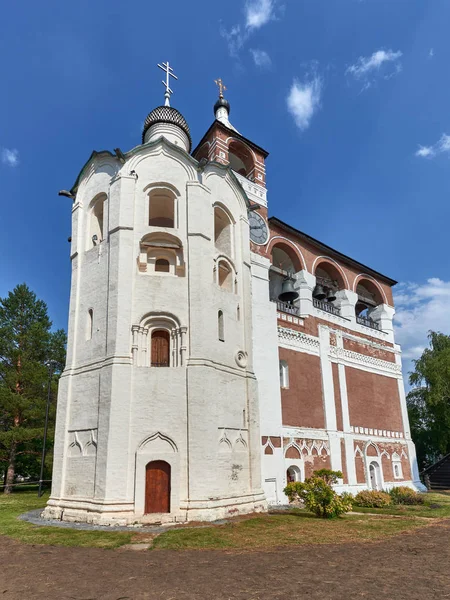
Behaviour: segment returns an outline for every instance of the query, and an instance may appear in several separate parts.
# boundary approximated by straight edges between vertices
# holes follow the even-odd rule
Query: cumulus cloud
[[[311,79],[307,79],[301,83],[297,78],[293,81],[286,100],[288,110],[292,116],[298,128],[302,131],[308,128],[314,114],[320,107],[320,103],[323,85],[323,80],[317,75]]]
[[[450,335],[450,281],[444,281],[438,278],[430,278],[424,283],[420,284],[408,282],[400,284],[394,288],[394,298],[396,306],[396,314],[394,318],[396,341],[402,346],[403,356],[405,381],[407,381],[407,373],[413,369],[412,360],[420,357],[422,352],[428,345],[427,335],[429,330],[438,331]]]
[[[263,50],[254,49],[250,49],[250,52],[253,58],[254,62],[256,66],[262,69],[270,67],[272,63],[271,59],[267,52]]]
[[[425,146],[419,145],[419,149],[415,152],[415,156],[425,158],[431,158],[439,154],[450,153],[450,135],[443,133],[438,141],[434,145],[430,146]]]
[[[363,82],[363,90],[371,87],[377,77],[382,77],[387,80],[400,72],[402,68],[400,60],[402,56],[402,51],[397,51],[380,49],[376,51],[371,55],[367,57],[360,56],[357,61],[346,69],[346,74],[354,77],[355,79]]]
[[[277,0],[249,0],[245,3],[244,12],[244,23],[234,25],[229,31],[222,27],[220,31],[222,37],[227,41],[229,52],[232,57],[236,57],[253,32],[265,25],[276,18],[275,13],[277,6]],[[256,64],[256,59],[254,58]]]
[[[19,154],[18,150],[14,149],[3,148],[1,152],[1,159],[2,163],[10,167],[17,167],[19,164]]]

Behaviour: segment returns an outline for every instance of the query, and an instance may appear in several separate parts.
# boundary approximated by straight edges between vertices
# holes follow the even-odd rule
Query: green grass
[[[426,516],[438,518],[450,516],[450,495],[438,494],[428,494],[426,506],[412,507],[397,507],[389,509],[356,509],[362,513],[367,512],[378,513],[382,515],[399,514],[407,518],[385,518],[363,514],[354,514],[331,520],[318,519],[304,510],[294,509],[286,513],[254,515],[238,518],[227,524],[218,526],[174,528],[156,537],[137,532],[93,531],[84,531],[55,527],[36,526],[17,519],[19,515],[33,509],[44,507],[48,496],[38,498],[35,490],[14,493],[10,496],[0,495],[0,535],[8,536],[24,543],[67,546],[114,548],[134,542],[153,542],[153,549],[225,549],[248,550],[307,544],[344,543],[378,540],[426,526],[426,521],[413,517]],[[434,503],[440,504],[441,508],[433,509],[429,506]]]
[[[1,494],[0,499],[0,535],[6,535],[27,544],[37,544],[90,547],[115,548],[130,542],[134,534],[126,532],[80,531],[55,527],[36,526],[17,519],[19,515],[31,510],[44,507],[49,495],[45,494],[42,498],[38,498],[36,490],[33,491],[18,491],[8,496]]]
[[[366,513],[390,515],[410,516],[415,517],[438,518],[443,518],[450,517],[450,494],[446,493],[428,492],[426,495],[425,504],[412,506],[394,505],[384,508],[369,508],[354,506],[352,511],[360,513]]]
[[[198,528],[174,529],[160,535],[154,540],[153,549],[233,549],[246,550],[272,548],[283,546],[311,544],[345,543],[378,540],[424,526],[424,522],[418,519],[400,519],[350,515],[337,519],[328,520],[316,518],[306,511],[294,510],[286,514],[263,515],[236,521],[224,525]]]

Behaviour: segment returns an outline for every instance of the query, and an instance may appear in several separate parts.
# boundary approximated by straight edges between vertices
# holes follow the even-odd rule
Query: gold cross
[[[225,85],[223,83],[221,78],[215,80],[215,84],[218,86],[219,90],[219,97],[222,98],[223,98],[223,91],[225,91],[227,89]]]

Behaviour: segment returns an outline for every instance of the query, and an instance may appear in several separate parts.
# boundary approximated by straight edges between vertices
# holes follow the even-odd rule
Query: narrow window
[[[90,221],[89,230],[90,234],[88,248],[95,246],[101,243],[103,239],[104,217],[104,206],[106,197],[103,195],[92,205],[90,213]]]
[[[166,330],[153,330],[151,337],[151,367],[170,367],[170,333]]]
[[[219,310],[218,313],[218,337],[219,341],[225,341],[224,332],[224,320],[223,311]]]
[[[166,259],[157,259],[155,263],[155,271],[160,272],[169,272],[170,268],[170,264],[168,260]]]
[[[226,212],[219,207],[216,206],[214,210],[214,237],[216,249],[218,252],[232,257],[232,223]]]
[[[240,318],[240,307],[238,304],[237,309],[237,319],[239,322]]]
[[[279,360],[279,364],[280,386],[285,389],[289,388],[289,368],[287,362],[283,360]]]
[[[93,333],[93,309],[89,309],[88,311],[87,330],[87,340],[91,340]]]

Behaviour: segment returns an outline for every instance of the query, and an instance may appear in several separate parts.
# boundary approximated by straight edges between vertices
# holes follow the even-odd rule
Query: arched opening
[[[293,483],[291,482],[301,481],[301,474],[300,469],[296,466],[290,466],[287,470],[286,475],[287,483]]]
[[[164,188],[155,188],[150,191],[149,198],[149,219],[148,224],[152,226],[175,228],[175,194],[171,190]]]
[[[223,209],[218,206],[214,207],[214,236],[216,251],[227,256],[232,257],[233,233],[233,224],[228,214]]]
[[[372,490],[382,490],[381,471],[378,462],[372,461],[369,465],[369,485]]]
[[[167,272],[167,274],[170,270],[170,265],[169,260],[162,258],[157,258],[155,262],[155,271],[158,272]]]
[[[223,311],[219,309],[218,314],[218,337],[219,341],[225,341],[224,326],[224,318]]]
[[[102,194],[94,199],[90,206],[89,215],[89,230],[88,243],[87,245],[88,249],[97,245],[103,241],[104,217],[104,207],[106,199],[106,194]]]
[[[157,329],[151,332],[151,367],[170,367],[170,335],[167,330]]]
[[[395,451],[392,456],[392,458],[393,474],[395,479],[402,479],[403,477],[402,469],[401,458]]]
[[[229,162],[230,166],[234,171],[247,178],[249,178],[253,175],[254,167],[254,159],[251,150],[244,144],[235,140],[232,140],[229,145],[228,152],[229,150]]]
[[[374,309],[381,304],[383,304],[383,298],[381,293],[377,286],[372,281],[365,279],[359,281],[356,287],[356,291],[358,298],[355,308],[355,312],[358,323],[377,329],[380,329],[379,322],[373,318]]]
[[[302,269],[302,265],[298,256],[294,249],[286,243],[281,242],[276,244],[272,247],[271,256],[272,265],[269,272],[269,288],[270,300],[278,303],[279,310],[294,314],[298,314],[298,307],[296,302],[283,302],[278,299],[282,292],[284,283],[287,277],[291,277],[296,273]],[[292,284],[294,287],[293,281],[288,284]]]
[[[316,285],[313,291],[313,303],[315,307],[333,314],[339,314],[339,309],[334,304],[337,298],[337,293],[346,287],[341,273],[335,265],[326,261],[322,261],[315,267]]]
[[[145,502],[145,514],[158,513],[170,513],[171,480],[171,465],[163,460],[150,461],[146,466]]]
[[[155,232],[142,237],[140,244],[140,252],[138,260],[138,267],[140,272],[165,272],[180,276],[184,276],[185,270],[182,243],[178,238],[166,232]]]
[[[280,360],[279,363],[280,386],[282,388],[288,389],[289,387],[289,370],[288,363],[284,360]]]
[[[233,292],[233,281],[234,277],[232,268],[230,267],[228,263],[224,261],[220,261],[218,264],[218,283],[221,288],[229,292]]]

